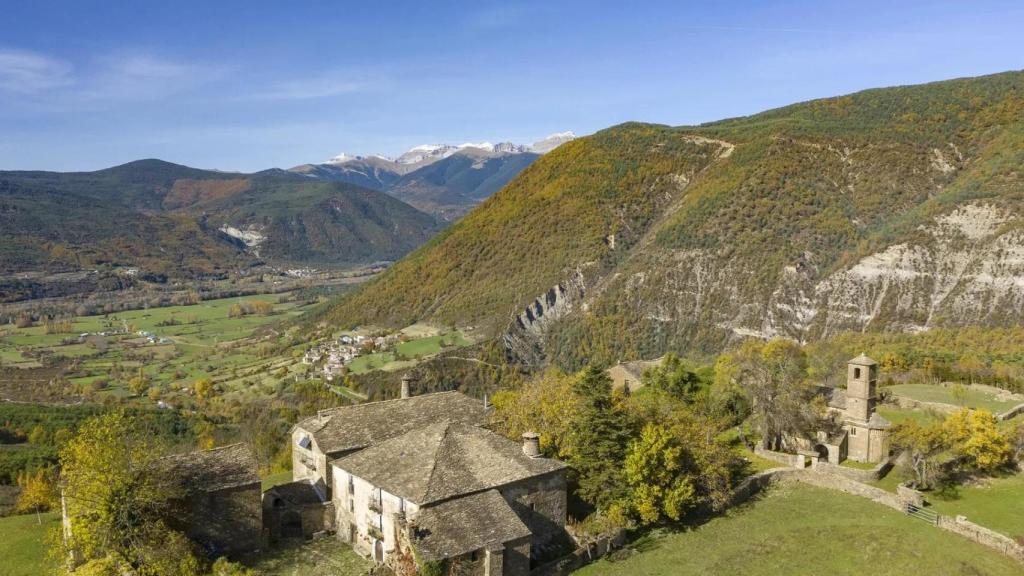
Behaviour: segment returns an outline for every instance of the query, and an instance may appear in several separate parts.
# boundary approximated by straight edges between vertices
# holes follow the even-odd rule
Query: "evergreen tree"
[[[631,426],[627,414],[615,400],[612,393],[612,382],[605,372],[597,367],[592,366],[586,369],[574,385],[574,393],[580,398],[580,411],[570,427],[571,446],[570,463],[578,476],[579,496],[602,511],[624,496],[626,491],[623,467],[631,436]]]

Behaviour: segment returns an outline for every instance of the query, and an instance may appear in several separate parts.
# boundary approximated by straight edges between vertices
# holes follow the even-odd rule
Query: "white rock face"
[[[989,322],[1001,324],[996,316],[1010,314],[1020,316],[1024,302],[1024,233],[1019,230],[1000,231],[1012,218],[991,205],[973,204],[959,208],[920,229],[928,235],[917,243],[900,243],[864,258],[848,269],[834,273],[814,287],[814,292],[819,318],[815,319],[817,330],[826,335],[843,330],[885,329],[922,330],[941,325],[958,325]]]
[[[248,248],[255,249],[266,240],[266,236],[261,233],[261,229],[251,226],[245,229],[241,229],[228,225],[224,225],[218,229],[224,233],[237,239],[242,241]]]

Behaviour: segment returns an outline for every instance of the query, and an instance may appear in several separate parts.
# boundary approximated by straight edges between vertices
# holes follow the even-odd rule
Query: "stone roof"
[[[416,530],[413,544],[421,558],[428,561],[452,557],[483,549],[500,549],[505,542],[531,536],[531,532],[523,523],[501,495],[495,489],[483,492],[443,502],[433,506],[421,509],[414,519]]]
[[[271,488],[266,491],[266,496],[279,498],[290,505],[299,505],[320,504],[325,502],[326,498],[319,488],[307,479],[278,485]]]
[[[320,451],[326,454],[332,454],[364,448],[419,428],[445,420],[473,424],[485,424],[488,412],[482,402],[456,391],[414,396],[402,399],[397,399],[345,406],[323,411],[316,415],[301,421],[296,425],[312,435]]]
[[[874,360],[867,356],[863,352],[860,355],[853,359],[848,362],[850,364],[864,366],[871,366],[877,364]]]
[[[476,426],[447,421],[441,421],[407,433],[334,461],[335,466],[389,492],[421,505],[501,486],[532,477],[563,469],[565,465],[558,461],[544,458],[530,458],[523,453],[521,445],[490,431]]]
[[[846,399],[846,390],[830,386],[817,386],[818,393],[824,397],[829,407],[845,411],[847,402]]]
[[[239,443],[209,450],[198,451],[168,456],[162,459],[168,466],[168,472],[172,477],[179,478],[188,491],[211,492],[248,485],[260,482],[257,462],[254,454],[246,444]]]

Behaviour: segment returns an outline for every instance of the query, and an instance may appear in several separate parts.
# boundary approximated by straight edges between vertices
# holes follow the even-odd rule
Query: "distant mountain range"
[[[195,169],[158,160],[142,160],[104,170],[74,173],[0,171],[0,274],[33,271],[68,271],[106,266],[140,268],[146,274],[175,277],[215,276],[265,260],[283,263],[306,263],[332,265],[358,264],[397,259],[434,235],[443,226],[437,219],[383,193],[349,183],[314,180],[282,170],[270,170],[254,174],[228,173]]]
[[[303,165],[292,168],[291,172],[323,180],[346,182],[385,192],[421,210],[437,215],[446,220],[456,220],[481,201],[500,189],[541,155],[577,137],[571,132],[561,132],[528,145],[506,142],[495,144],[487,142],[456,145],[434,144],[416,146],[395,158],[380,155],[360,156],[339,155],[324,163]]]
[[[333,326],[374,325],[404,326],[419,321],[472,326],[502,343],[510,357],[532,365],[552,361],[568,368],[659,356],[668,351],[714,352],[740,338],[781,336],[807,342],[849,331],[922,331],[934,327],[1019,326],[1024,317],[1024,71],[877,90],[797,104],[751,116],[683,128],[629,122],[565,144],[539,160],[437,238],[340,301],[325,317]]]

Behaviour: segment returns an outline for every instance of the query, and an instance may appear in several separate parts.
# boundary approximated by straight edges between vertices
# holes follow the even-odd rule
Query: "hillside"
[[[194,169],[157,160],[143,160],[104,170],[80,173],[0,172],[0,273],[71,271],[102,266],[139,267],[146,273],[176,277],[218,275],[268,259],[284,263],[353,264],[397,259],[425,241],[440,228],[434,218],[384,194],[349,184],[319,181],[276,170],[252,174],[224,173]]]
[[[421,320],[482,326],[523,362],[555,360],[564,365],[657,356],[668,350],[716,350],[738,337],[781,335],[809,341],[844,331],[914,331],[936,326],[1009,325],[1024,322],[1024,205],[1019,170],[1024,158],[1024,73],[1013,73],[878,90],[798,104],[760,114],[693,127],[624,124],[566,144],[535,162],[500,192],[374,282],[337,304],[326,317],[341,324],[380,323],[399,325]]]

